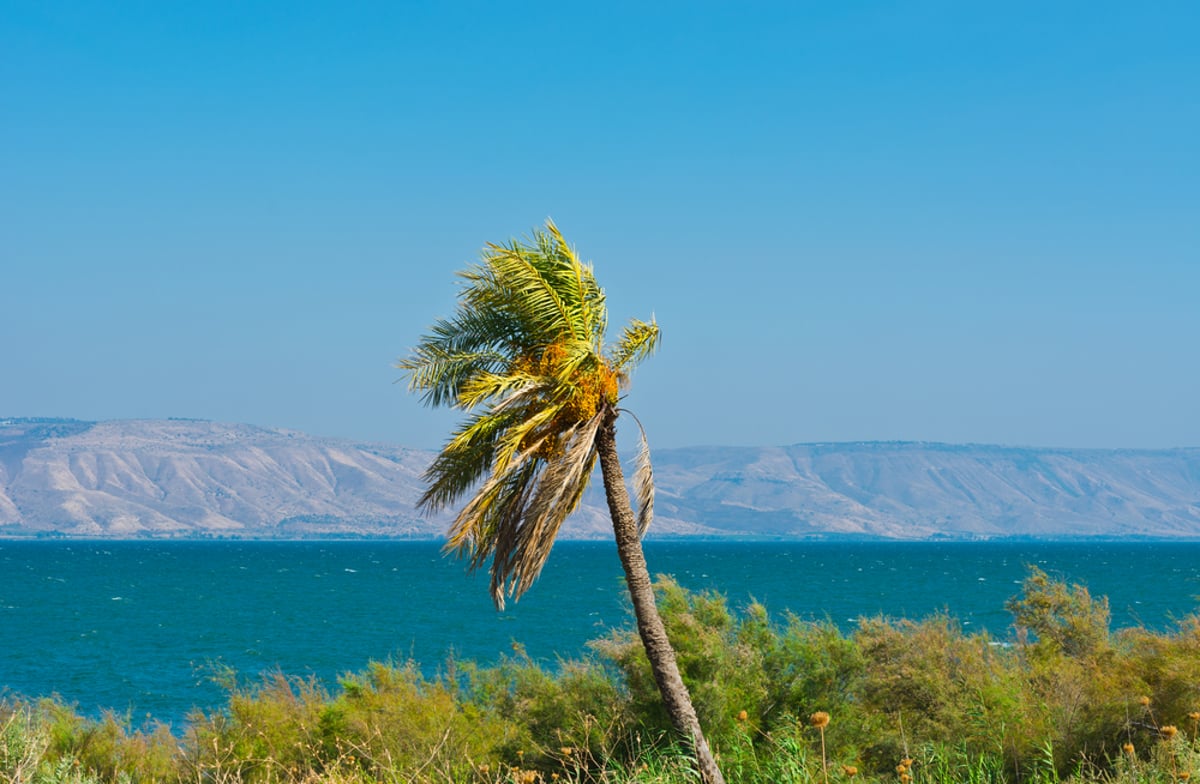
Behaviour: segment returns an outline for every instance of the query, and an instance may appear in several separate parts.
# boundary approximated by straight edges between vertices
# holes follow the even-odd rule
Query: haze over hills
[[[857,536],[900,539],[1022,537],[1145,537],[1200,538],[1200,448],[1157,450],[1085,450],[890,442],[813,444],[755,448],[698,447],[654,451],[658,495],[652,536],[810,537]],[[392,445],[313,437],[299,432],[193,420],[122,420],[93,423],[73,420],[0,419],[0,536],[301,538],[319,536],[441,537],[451,515],[425,519],[414,508],[431,452]],[[565,538],[604,538],[612,535],[598,483],[563,529]]]

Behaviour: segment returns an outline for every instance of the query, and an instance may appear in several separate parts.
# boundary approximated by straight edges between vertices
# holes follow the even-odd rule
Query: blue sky
[[[441,442],[454,416],[421,408],[392,366],[433,319],[453,310],[454,272],[475,260],[482,244],[523,234],[552,216],[607,288],[614,323],[655,314],[665,333],[661,351],[638,370],[630,400],[657,447],[893,439],[1089,447],[1200,446],[1200,143],[1200,11],[1195,3],[656,3],[344,3],[0,2],[0,328],[3,338],[0,415],[118,418],[182,416],[245,422],[432,448]]]

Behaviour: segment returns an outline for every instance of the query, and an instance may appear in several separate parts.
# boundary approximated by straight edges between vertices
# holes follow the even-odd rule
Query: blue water
[[[548,662],[585,653],[587,641],[629,621],[620,568],[612,544],[559,543],[541,579],[521,601],[498,614],[489,602],[486,574],[468,575],[462,563],[442,556],[436,543],[388,542],[0,542],[0,691],[28,696],[58,695],[91,716],[104,708],[179,723],[192,707],[218,708],[226,697],[212,677],[215,667],[228,667],[248,678],[275,669],[335,684],[339,675],[361,669],[371,660],[415,660],[432,673],[450,656],[492,664],[519,642],[534,658]],[[859,616],[881,614],[918,618],[946,609],[969,630],[1007,637],[1011,620],[1003,607],[1033,564],[1110,599],[1115,627],[1141,624],[1160,630],[1196,610],[1200,586],[1200,543],[736,543],[651,541],[645,546],[652,573],[671,573],[688,589],[720,589],[735,607],[757,598],[778,618],[788,611],[805,618],[829,618],[848,629]]]

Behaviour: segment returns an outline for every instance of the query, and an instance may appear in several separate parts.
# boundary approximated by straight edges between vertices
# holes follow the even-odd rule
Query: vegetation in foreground
[[[684,675],[723,769],[731,782],[970,782],[1179,782],[1200,774],[1200,615],[1190,615],[1162,634],[1136,628],[1110,632],[1107,602],[1034,570],[1010,605],[1016,632],[1010,644],[963,631],[952,618],[939,615],[918,621],[868,617],[846,634],[831,623],[772,617],[756,603],[735,614],[720,594],[691,594],[666,577],[656,583],[659,603]],[[194,714],[186,728],[136,727],[119,715],[87,720],[61,702],[10,700],[0,703],[0,782],[288,782],[470,782],[476,784],[539,782],[680,782],[696,780],[689,756],[676,744],[635,631],[623,629],[593,643],[592,657],[562,663],[551,673],[514,648],[514,655],[493,668],[448,661],[439,677],[424,677],[415,665],[373,664],[333,688],[276,674],[253,684],[231,683],[228,703],[219,711]]]

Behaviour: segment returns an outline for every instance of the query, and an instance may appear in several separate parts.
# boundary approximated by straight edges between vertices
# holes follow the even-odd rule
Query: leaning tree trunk
[[[656,605],[653,589],[648,572],[615,443],[615,413],[607,416],[597,435],[597,444],[606,496],[612,519],[619,557],[623,566],[640,636],[667,712],[676,730],[689,741],[695,756],[698,771],[704,784],[724,784],[724,779],[702,731],[688,692],[679,672],[675,655]]]

